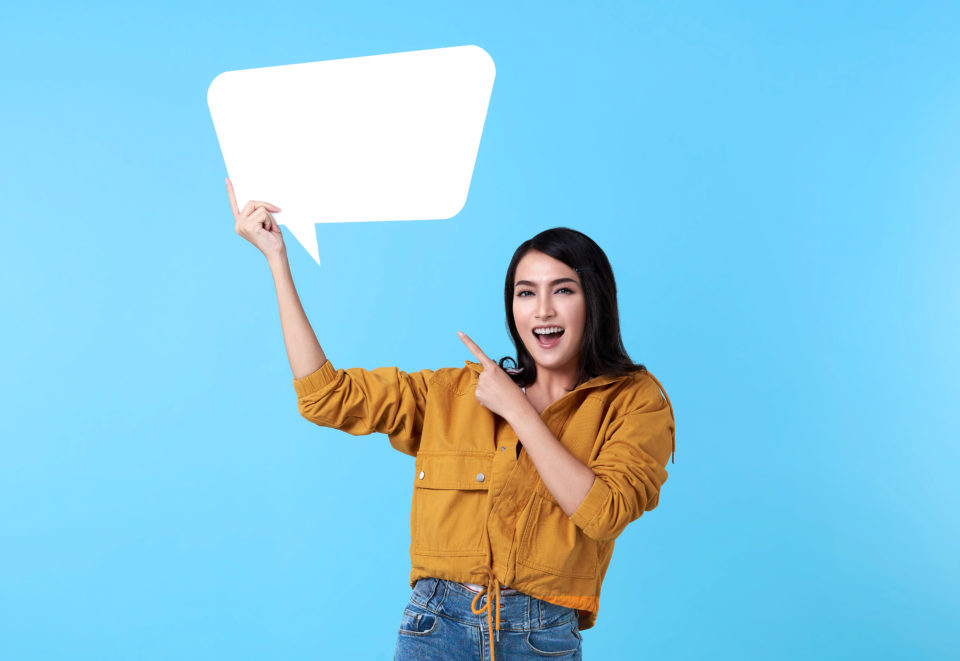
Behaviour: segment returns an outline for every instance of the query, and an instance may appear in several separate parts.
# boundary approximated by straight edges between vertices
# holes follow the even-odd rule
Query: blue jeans
[[[488,624],[485,613],[476,616],[470,605],[477,594],[458,583],[434,578],[419,579],[403,614],[399,629],[394,661],[488,661],[490,657]],[[558,606],[518,592],[501,596],[499,642],[494,635],[495,661],[506,661],[549,658],[561,661],[582,661],[581,641],[576,609]],[[477,602],[478,610],[487,602],[485,593]]]

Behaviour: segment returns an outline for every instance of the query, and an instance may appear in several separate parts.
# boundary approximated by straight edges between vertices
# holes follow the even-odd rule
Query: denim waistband
[[[434,578],[422,578],[417,581],[410,600],[420,606],[435,613],[486,629],[487,623],[485,616],[474,614],[470,605],[477,594],[457,582]],[[500,595],[500,631],[522,631],[535,630],[577,619],[576,609],[553,604],[520,592]],[[487,595],[483,594],[477,601],[478,609],[486,603]]]

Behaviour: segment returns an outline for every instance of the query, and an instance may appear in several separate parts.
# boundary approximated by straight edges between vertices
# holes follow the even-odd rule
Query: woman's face
[[[579,352],[585,324],[586,305],[579,277],[574,270],[562,262],[536,250],[530,250],[518,262],[514,280],[513,312],[517,330],[538,368],[575,374],[578,365]],[[560,329],[559,333],[540,334],[533,331],[540,329]]]

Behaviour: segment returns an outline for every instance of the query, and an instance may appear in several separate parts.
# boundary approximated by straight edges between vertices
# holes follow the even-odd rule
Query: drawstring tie
[[[491,611],[491,593],[496,603],[496,639],[499,643],[500,637],[500,586],[499,581],[490,566],[486,564],[482,564],[473,568],[470,573],[483,575],[486,579],[481,585],[486,585],[485,590],[476,594],[471,604],[471,609],[474,614],[481,614],[486,610],[490,640],[490,661],[495,661],[494,650],[494,635]],[[486,594],[487,598],[486,604],[480,609],[476,608],[477,599]]]

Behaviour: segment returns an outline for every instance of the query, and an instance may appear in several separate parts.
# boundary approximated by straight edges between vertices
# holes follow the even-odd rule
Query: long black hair
[[[518,263],[530,250],[536,250],[562,262],[577,272],[581,282],[586,307],[585,324],[579,352],[579,362],[575,387],[599,375],[620,376],[647,369],[644,365],[634,363],[628,356],[621,337],[615,280],[612,269],[604,252],[593,240],[579,231],[564,227],[558,227],[543,231],[520,245],[515,251],[507,271],[504,290],[507,328],[517,352],[518,358],[504,357],[498,363],[503,370],[505,361],[512,361],[519,369],[507,371],[519,387],[533,384],[537,377],[536,365],[518,333],[513,312],[514,282]]]

